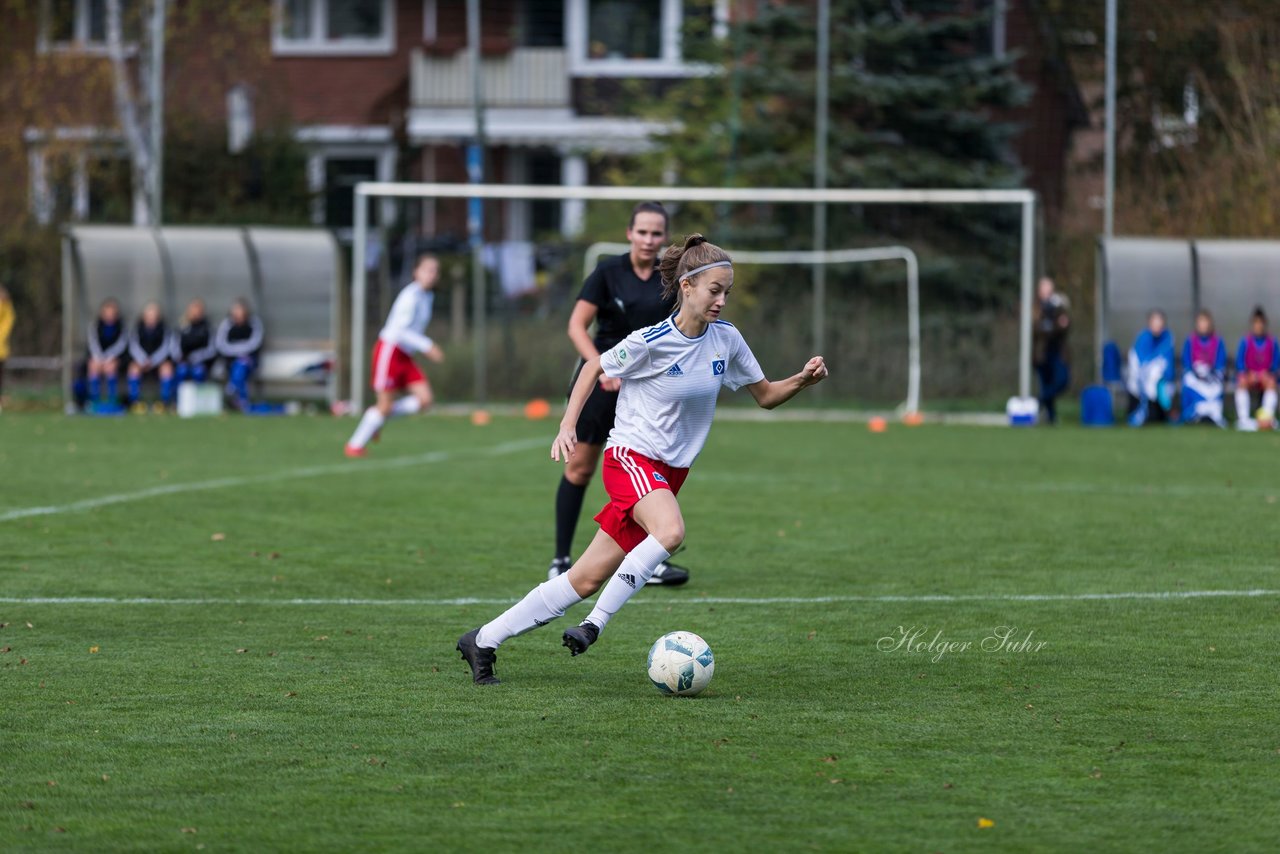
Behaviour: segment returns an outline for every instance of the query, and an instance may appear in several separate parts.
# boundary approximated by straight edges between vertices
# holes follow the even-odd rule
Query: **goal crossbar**
[[[819,204],[948,204],[1019,205],[1021,216],[1020,243],[1019,396],[1029,397],[1031,384],[1031,304],[1033,292],[1036,193],[1027,189],[860,189],[648,187],[422,183],[412,182],[360,182],[355,186],[352,265],[351,350],[351,400],[363,400],[365,363],[366,283],[366,253],[369,225],[368,207],[370,198],[385,197],[522,200],[630,201],[641,199],[712,202]],[[485,342],[482,328],[475,330],[478,378],[484,376]],[[483,391],[483,378],[477,385]]]
[[[904,414],[918,413],[920,409],[920,331],[918,261],[916,254],[906,246],[887,246],[852,249],[775,251],[760,251],[725,249],[736,263],[752,265],[849,264],[891,261],[904,261],[906,266],[908,317],[908,391],[900,410]],[[589,246],[584,255],[584,279],[592,271],[601,255],[620,254],[630,249],[629,243],[599,242]]]

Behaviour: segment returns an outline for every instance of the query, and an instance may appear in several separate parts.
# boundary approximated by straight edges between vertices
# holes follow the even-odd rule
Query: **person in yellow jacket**
[[[3,404],[4,387],[3,387],[5,363],[10,353],[9,341],[15,317],[12,301],[9,293],[4,287],[0,285],[0,404]]]

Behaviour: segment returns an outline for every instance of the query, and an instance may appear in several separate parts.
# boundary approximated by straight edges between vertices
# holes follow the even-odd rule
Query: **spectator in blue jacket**
[[[1129,353],[1126,386],[1131,399],[1129,420],[1130,426],[1141,426],[1149,420],[1167,421],[1172,407],[1175,354],[1172,334],[1167,327],[1165,314],[1159,310],[1153,310],[1148,317],[1147,327],[1137,338]]]

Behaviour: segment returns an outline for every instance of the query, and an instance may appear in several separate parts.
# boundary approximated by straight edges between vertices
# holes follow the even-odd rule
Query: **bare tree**
[[[106,23],[107,51],[112,67],[114,100],[117,117],[124,135],[132,166],[134,225],[155,225],[159,223],[157,172],[152,165],[159,153],[152,150],[152,136],[144,131],[144,118],[148,125],[159,118],[151,114],[158,107],[142,94],[153,90],[151,77],[156,71],[151,58],[153,54],[151,41],[157,34],[153,27],[140,27],[140,36],[137,52],[137,85],[131,80],[128,58],[123,38],[123,20],[121,0],[106,0]],[[139,13],[144,21],[151,20],[154,6],[166,0],[151,0],[142,4]]]

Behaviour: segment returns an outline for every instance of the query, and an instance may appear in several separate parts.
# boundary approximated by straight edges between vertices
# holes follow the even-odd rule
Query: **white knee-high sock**
[[[1235,391],[1235,397],[1237,420],[1246,421],[1252,418],[1250,411],[1250,394],[1247,389],[1237,388]]]
[[[393,404],[391,412],[392,417],[411,415],[420,411],[421,407],[420,401],[415,396],[407,396],[399,399]]]
[[[385,419],[376,407],[371,406],[366,410],[348,443],[351,447],[362,448],[370,441],[375,432],[382,427]]]
[[[546,624],[563,615],[568,608],[582,600],[571,585],[567,574],[561,574],[555,578],[542,583],[529,592],[523,599],[480,629],[477,638],[477,644],[482,647],[495,649],[508,639]]]
[[[602,631],[611,618],[637,590],[645,585],[660,563],[670,557],[670,553],[651,535],[629,552],[614,575],[607,583],[597,599],[595,606],[586,619]]]
[[[1271,388],[1263,392],[1261,407],[1269,418],[1274,418],[1277,404],[1277,392]]]

